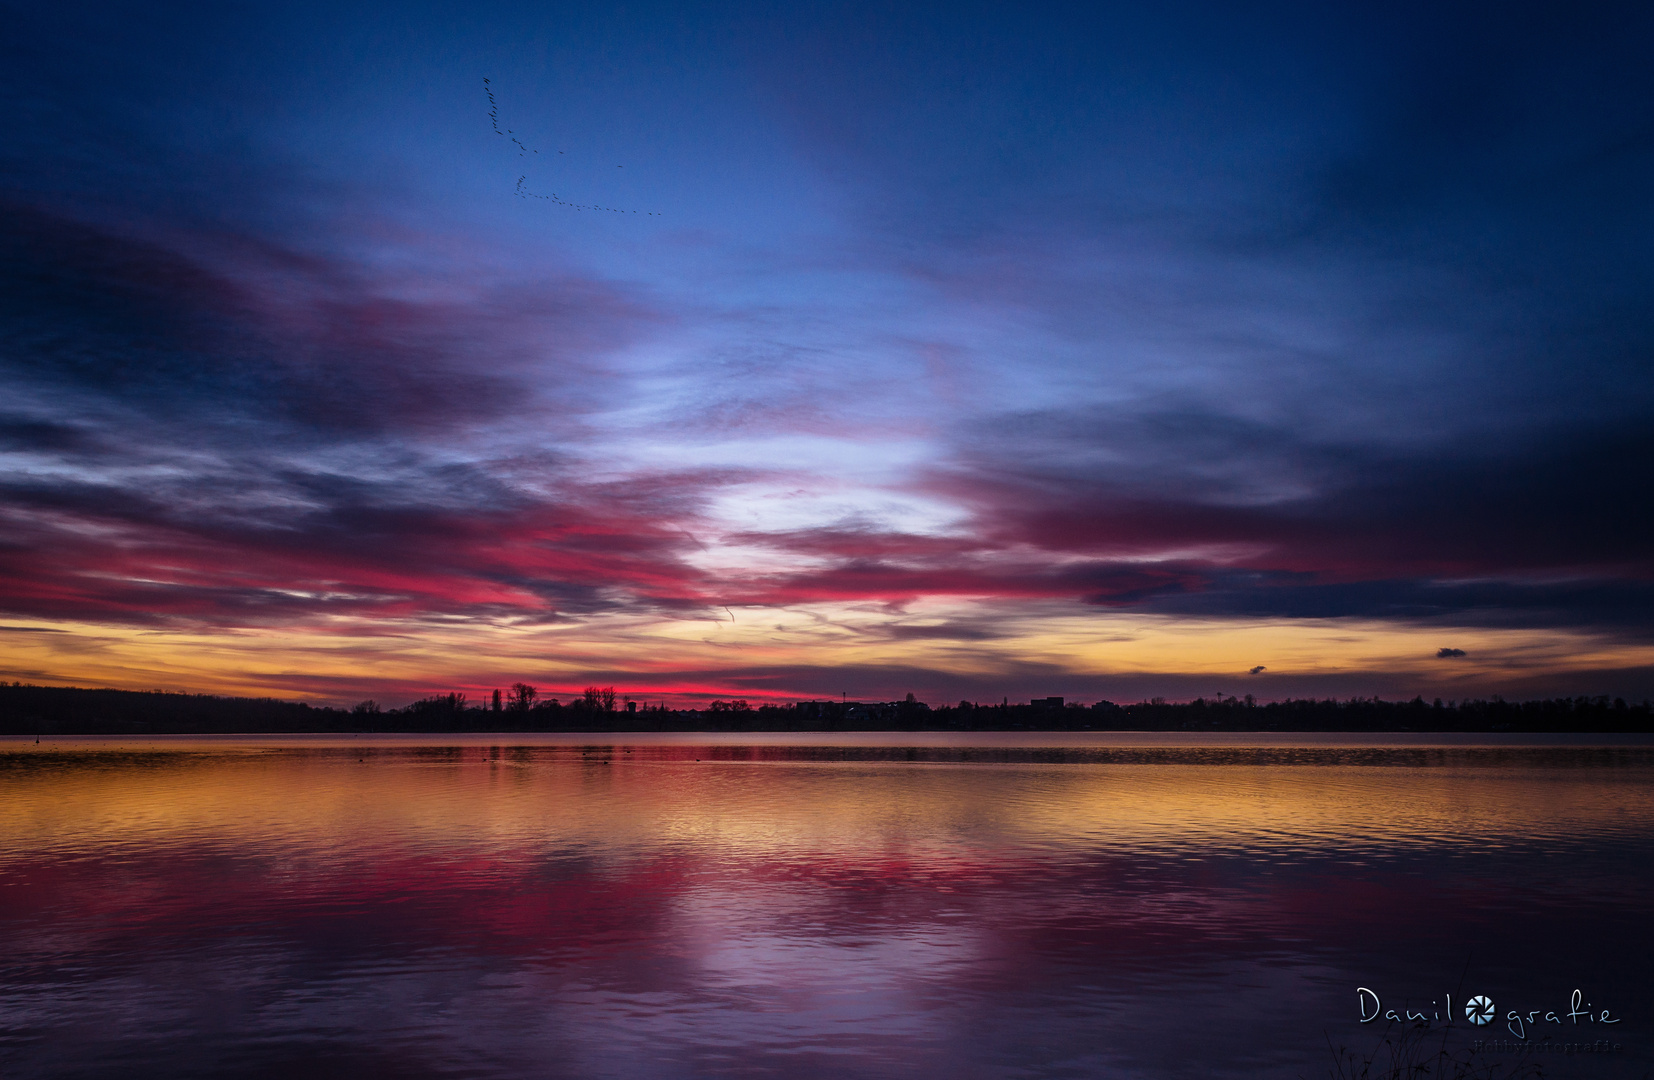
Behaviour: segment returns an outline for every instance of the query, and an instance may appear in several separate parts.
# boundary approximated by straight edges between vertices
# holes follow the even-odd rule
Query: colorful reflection
[[[1546,1056],[1546,1075],[1642,1076],[1651,1066],[1640,958],[1648,954],[1643,869],[1654,852],[1654,757],[1646,748],[1300,748],[1076,746],[1038,749],[672,745],[404,745],[361,738],[320,745],[14,746],[0,756],[0,1075],[11,1076],[1118,1076],[1329,1075],[1331,1042],[1368,1049],[1383,1033],[1357,1018],[1357,986],[1416,1010],[1448,993],[1555,1008],[1577,986],[1620,1017],[1615,1054]],[[1466,1053],[1479,1033],[1462,1024],[1445,1034]]]

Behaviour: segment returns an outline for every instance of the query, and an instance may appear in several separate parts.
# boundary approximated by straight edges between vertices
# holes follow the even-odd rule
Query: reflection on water
[[[1367,1049],[1383,1024],[1359,1024],[1356,986],[1370,987],[1397,1010],[1483,993],[1516,1009],[1566,1012],[1573,989],[1623,1021],[1591,1030],[1539,1024],[1529,1041],[1613,1038],[1619,1052],[1542,1055],[1547,1076],[1640,1077],[1650,1074],[1647,889],[1654,852],[1654,751],[1647,746],[1399,745],[1293,737],[1039,739],[977,735],[874,740],[832,748],[752,736],[605,744],[515,736],[425,746],[411,740],[0,743],[0,1076],[1072,1077],[1327,1076],[1331,1041]],[[1455,1048],[1505,1031],[1460,1024],[1445,1034]]]

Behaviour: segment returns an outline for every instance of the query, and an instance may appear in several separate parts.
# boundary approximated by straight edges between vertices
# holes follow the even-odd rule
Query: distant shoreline
[[[717,702],[707,710],[618,707],[612,692],[605,708],[578,699],[565,706],[554,700],[520,708],[470,707],[460,693],[428,698],[401,709],[319,707],[277,699],[0,684],[0,737],[70,736],[393,735],[702,735],[717,734],[830,736],[848,734],[1088,733],[1409,734],[1654,734],[1654,706],[1601,696],[1510,702],[1497,698],[1459,701],[1301,700],[1262,703],[1234,698],[1078,705],[1054,697],[1025,703],[933,707],[911,699],[894,702],[806,701],[786,706]]]
[[[466,747],[512,746],[577,748],[604,745],[651,747],[785,748],[892,750],[943,747],[976,748],[1052,749],[1189,747],[1263,749],[1311,748],[1354,749],[1371,746],[1390,749],[1609,748],[1654,748],[1654,732],[1546,732],[1146,731],[985,731],[903,731],[775,732],[686,731],[673,733],[624,731],[558,732],[389,732],[367,733],[315,732],[159,733],[136,735],[89,733],[42,735],[40,745],[188,746],[199,741],[216,745],[323,747],[329,746],[430,747],[433,740],[449,740]],[[15,745],[35,746],[35,735],[0,734],[0,749]]]

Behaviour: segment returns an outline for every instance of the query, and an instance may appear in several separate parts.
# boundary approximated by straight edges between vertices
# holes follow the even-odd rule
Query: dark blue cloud
[[[283,620],[328,607],[557,618],[608,610],[692,611],[699,605],[988,596],[1203,617],[1361,618],[1500,627],[1583,627],[1646,642],[1651,625],[1654,373],[1654,15],[1646,6],[993,5],[453,6],[58,7],[16,12],[0,48],[0,329],[0,493],[11,539],[0,564],[28,613]],[[659,207],[666,217],[636,228],[513,196],[520,166],[488,123],[483,76],[527,145],[566,150],[533,177],[571,202]],[[890,630],[893,638],[994,639],[992,621]],[[720,543],[763,550],[761,569],[718,554]],[[162,589],[158,566],[191,568]]]

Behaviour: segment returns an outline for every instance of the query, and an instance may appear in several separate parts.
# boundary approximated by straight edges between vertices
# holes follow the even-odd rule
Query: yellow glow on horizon
[[[1489,686],[1559,674],[1654,665],[1654,647],[1579,631],[1422,626],[1355,619],[1318,620],[1182,618],[1078,609],[1070,603],[949,600],[920,601],[898,609],[868,603],[825,603],[776,608],[735,608],[712,619],[610,614],[551,624],[340,619],[300,629],[164,630],[38,620],[0,635],[0,677],[26,682],[264,696],[347,703],[369,695],[395,699],[443,689],[483,689],[523,680],[562,694],[592,681],[631,682],[639,695],[673,697],[673,691],[742,693],[743,675],[758,670],[930,671],[939,679],[1009,676],[1035,670],[1052,685],[1069,676],[1199,676],[1222,680],[1224,691],[1270,696],[1272,678],[1395,675],[1433,685]],[[1434,656],[1442,645],[1466,650],[1468,656],[1444,662]],[[1261,664],[1270,678],[1242,683],[1236,678]],[[778,696],[809,696],[779,683]]]

